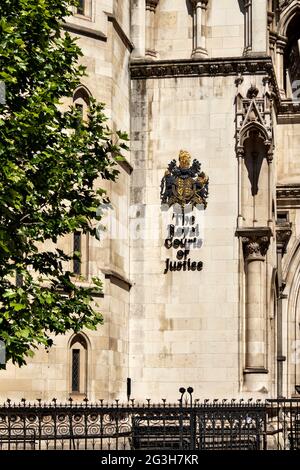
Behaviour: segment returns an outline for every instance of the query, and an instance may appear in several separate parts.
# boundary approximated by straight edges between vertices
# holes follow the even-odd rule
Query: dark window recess
[[[72,392],[80,392],[80,350],[78,349],[73,349],[72,352]]]
[[[79,4],[77,8],[77,14],[79,14],[84,15],[85,13],[85,0],[78,0],[78,4]]]
[[[73,239],[73,251],[78,253],[77,254],[76,258],[73,261],[73,273],[79,275],[81,274],[81,261],[79,257],[78,256],[79,253],[81,257],[81,232],[76,231],[74,234]]]
[[[77,104],[76,102],[75,107],[79,114],[77,123],[77,127],[78,129],[83,120],[83,105],[78,103]]]
[[[277,212],[277,223],[278,225],[283,224],[285,224],[289,222],[289,215],[288,211],[283,211],[285,212]]]

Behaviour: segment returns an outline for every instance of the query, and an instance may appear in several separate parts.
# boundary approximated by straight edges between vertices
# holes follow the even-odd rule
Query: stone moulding
[[[269,77],[269,82],[271,94],[275,105],[279,123],[300,122],[300,100],[285,100],[281,98],[273,63],[271,57],[267,56],[242,56],[244,57],[222,58],[190,59],[155,61],[133,60],[130,65],[131,80],[140,80],[182,77],[203,77],[226,76],[261,75]]]
[[[143,61],[136,62],[132,61],[130,65],[131,79],[141,79],[162,78],[183,77],[192,76],[196,77],[207,76],[225,76],[230,75],[235,76],[239,74],[245,75],[264,74],[272,74],[273,68],[272,59],[269,57],[254,57],[217,58],[202,59],[198,60],[192,59],[156,61],[155,62]]]
[[[276,192],[277,200],[277,204],[278,208],[291,208],[300,207],[300,184],[295,183],[293,184],[283,184],[277,185]]]

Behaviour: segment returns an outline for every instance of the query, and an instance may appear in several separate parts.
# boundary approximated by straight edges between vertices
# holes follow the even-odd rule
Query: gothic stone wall
[[[239,389],[239,322],[238,318],[239,294],[238,266],[239,254],[238,241],[235,237],[237,202],[237,171],[234,147],[234,122],[233,101],[235,90],[233,77],[197,78],[178,78],[139,80],[133,81],[132,154],[134,169],[132,179],[131,204],[141,204],[140,214],[132,217],[145,217],[146,238],[139,237],[131,242],[131,274],[134,284],[131,296],[130,323],[130,371],[133,382],[133,397],[176,398],[179,386],[194,386],[197,396],[235,396]],[[168,229],[163,224],[159,193],[160,182],[169,162],[177,156],[181,148],[187,150],[202,163],[202,169],[210,178],[210,195],[203,219],[204,227],[204,245],[192,258],[203,261],[203,271],[164,273],[166,257],[176,260],[176,252],[164,248],[164,235]],[[150,239],[155,226],[158,231],[160,239]]]

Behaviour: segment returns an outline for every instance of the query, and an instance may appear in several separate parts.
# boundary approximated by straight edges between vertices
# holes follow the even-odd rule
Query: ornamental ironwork
[[[19,404],[14,404],[9,400],[0,407],[0,450],[79,450],[83,449],[100,450],[176,450],[180,449],[193,450],[300,450],[300,399],[256,400],[217,400],[200,402],[193,399],[191,395],[189,400],[180,399],[178,404],[168,404],[165,399],[160,404],[153,404],[148,398],[142,406],[132,400],[122,406],[117,399],[113,404],[104,404],[103,400],[90,405],[87,399],[82,403],[59,404],[55,399],[50,403],[44,403],[40,400],[34,403],[23,401]]]

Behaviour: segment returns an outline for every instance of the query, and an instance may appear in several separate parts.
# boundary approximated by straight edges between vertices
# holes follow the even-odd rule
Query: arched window
[[[81,85],[75,91],[73,95],[73,102],[76,108],[79,110],[83,120],[87,121],[88,117],[88,113],[90,102],[91,95],[88,89],[85,87]]]
[[[284,54],[284,85],[286,96],[290,98],[293,96],[299,99],[300,79],[300,9],[294,15],[288,25],[286,31],[287,43]],[[297,96],[294,96],[296,92]]]
[[[82,334],[76,334],[72,339],[70,345],[70,390],[71,394],[87,394],[87,379],[88,349],[86,340]]]
[[[83,270],[83,267],[88,265],[88,234],[84,234],[78,230],[73,233],[73,239],[71,242],[71,249],[74,254],[76,251],[76,257],[73,261],[73,265],[71,268],[72,272],[77,276],[86,275],[86,271]],[[79,113],[78,126],[79,129],[79,119],[82,121],[87,122],[89,118],[89,110],[91,94],[87,88],[83,85],[81,85],[74,91],[73,98],[73,104]]]

